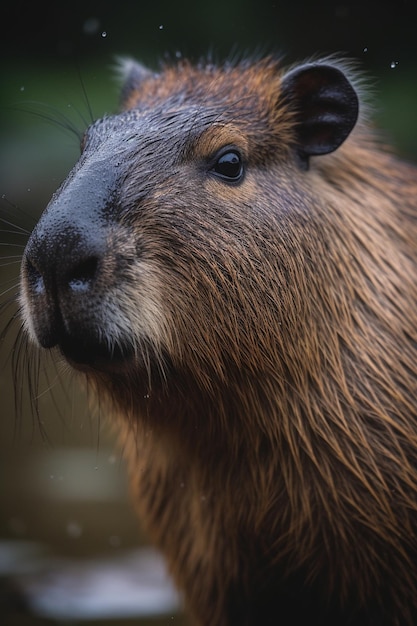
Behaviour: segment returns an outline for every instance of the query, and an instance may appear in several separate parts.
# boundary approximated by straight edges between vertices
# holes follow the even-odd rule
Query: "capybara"
[[[219,64],[180,61],[153,72],[132,60],[124,60],[121,112],[95,121],[84,133],[81,158],[51,200],[31,236],[23,257],[20,300],[23,322],[33,342],[68,362],[107,404],[128,459],[133,500],[151,542],[161,550],[193,624],[200,626],[262,625],[377,626],[417,624],[417,170],[396,157],[372,128],[360,85],[347,64],[327,57],[286,68],[274,57]]]

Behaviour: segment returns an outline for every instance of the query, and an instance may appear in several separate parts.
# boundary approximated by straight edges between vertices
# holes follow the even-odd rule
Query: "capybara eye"
[[[227,151],[222,152],[216,161],[212,169],[213,173],[227,182],[239,182],[242,178],[244,170],[241,156],[237,150],[228,149]]]

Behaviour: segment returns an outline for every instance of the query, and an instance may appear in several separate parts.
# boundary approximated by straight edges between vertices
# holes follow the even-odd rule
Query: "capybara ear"
[[[319,63],[312,63],[299,66],[287,73],[282,80],[282,94],[295,114],[297,149],[300,157],[305,161],[311,156],[327,154],[337,149],[348,136],[355,125],[358,117],[359,107],[358,97],[354,88],[342,70],[332,65]]]
[[[116,73],[121,83],[120,102],[122,106],[127,102],[132,93],[137,91],[140,87],[141,83],[146,79],[155,76],[153,72],[138,62],[128,57],[117,57]]]

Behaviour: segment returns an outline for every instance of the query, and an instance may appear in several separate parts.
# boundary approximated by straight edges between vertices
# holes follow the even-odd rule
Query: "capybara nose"
[[[62,336],[73,336],[91,314],[93,308],[92,295],[103,267],[103,260],[106,254],[109,227],[112,222],[112,210],[117,201],[115,188],[117,181],[109,163],[107,146],[102,146],[81,159],[62,186],[55,194],[34,230],[25,249],[22,267],[22,303],[28,314],[29,325],[40,344],[45,347],[52,347],[61,341]]]
[[[91,288],[95,281],[104,251],[104,239],[97,227],[82,233],[80,228],[69,224],[59,224],[54,220],[45,220],[41,228],[35,230],[27,246],[24,257],[24,266],[25,276],[32,297],[44,297],[58,302],[61,297],[75,297],[79,294],[86,294]]]
[[[78,262],[72,267],[69,270],[66,278],[69,290],[74,293],[84,293],[88,292],[95,279],[99,263],[99,259],[97,255],[92,255]]]
[[[26,276],[33,297],[49,297],[57,300],[61,291],[66,293],[70,297],[88,293],[94,283],[100,262],[100,257],[96,252],[89,254],[87,250],[80,258],[77,254],[62,255],[58,256],[55,261],[50,262],[47,255],[42,255],[38,249],[37,254],[27,254],[25,258]]]
[[[62,343],[64,337],[74,337],[78,335],[81,327],[85,326],[86,311],[91,309],[90,305],[96,293],[98,279],[100,275],[106,248],[105,229],[100,227],[82,229],[64,221],[52,219],[52,213],[43,218],[31,236],[25,251],[22,267],[22,301],[30,312],[30,318],[35,336],[43,347],[49,348]]]

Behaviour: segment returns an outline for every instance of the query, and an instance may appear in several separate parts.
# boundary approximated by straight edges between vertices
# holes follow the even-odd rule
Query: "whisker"
[[[0,303],[0,315],[4,315],[3,314],[10,309],[13,305],[16,310],[14,312],[7,321],[2,330],[0,327],[0,340],[4,339],[12,326],[16,321],[18,317],[17,302],[15,297],[11,297]]]
[[[13,258],[14,257],[1,257],[0,260],[0,267],[6,267],[18,264],[22,263],[21,262],[21,257],[18,257],[14,260],[9,260]],[[4,262],[2,261],[6,259],[10,259],[6,262]]]
[[[17,282],[13,282],[13,284],[9,287],[0,292],[0,297],[3,297],[8,293],[14,289],[16,290],[15,293],[16,297],[17,296],[18,290],[18,284],[15,283]],[[8,281],[3,284],[7,284]]]
[[[34,226],[37,221],[32,214],[26,211],[11,201],[9,199],[5,194],[1,194],[0,200],[8,206],[8,210],[2,208],[2,212],[10,214],[14,218],[16,218],[16,212],[24,217],[25,221],[27,221]],[[18,225],[14,222],[9,222],[3,218],[0,218],[1,221],[14,227],[29,235],[30,231]]]
[[[9,230],[1,230],[0,228],[0,233],[3,234],[10,234],[14,236],[15,237],[25,237],[25,241],[26,239],[27,241],[28,235],[21,233]],[[10,242],[0,242],[0,246],[4,246],[9,245]],[[19,244],[23,246],[25,244]],[[17,244],[15,245],[20,245],[18,244]]]
[[[20,226],[1,217],[0,218],[0,222],[1,222],[10,226],[16,230],[0,230],[0,232],[17,234],[26,235],[26,236],[30,234],[29,230]]]
[[[51,443],[48,436],[41,417],[39,405],[39,398],[43,395],[40,391],[41,377],[41,373],[45,378],[46,369],[46,365],[40,350],[33,346],[24,328],[20,324],[14,343],[11,358],[11,365],[13,377],[15,408],[15,438],[19,433],[22,418],[27,412],[27,405],[29,405],[29,411],[34,421],[33,426],[32,437],[35,432],[34,428],[35,424],[43,440],[49,444]]]
[[[66,115],[56,108],[38,101],[27,101],[22,104],[26,104],[27,108],[23,106],[17,106],[13,108],[15,110],[36,116],[53,125],[58,126],[76,136],[79,141],[81,141],[83,133]],[[38,111],[33,107],[38,107]]]
[[[77,72],[79,79],[84,99],[85,104],[86,104],[90,119],[90,123],[93,123],[95,121],[95,117],[93,113],[90,101],[88,97],[87,91],[86,88],[79,66],[77,64]]]
[[[44,373],[46,384],[45,388],[37,393],[36,399],[39,400],[44,396],[51,394],[51,398],[53,398],[53,391],[61,382],[61,378],[59,373],[56,367],[54,367],[54,377],[51,379],[46,368]],[[58,409],[59,407],[55,403],[55,408]]]
[[[16,236],[23,236],[27,238],[30,234],[30,231],[29,231],[25,229],[17,227],[19,226],[14,226],[14,230],[10,229],[0,229],[0,233],[7,234],[12,234]],[[0,219],[0,221],[6,221],[1,219]]]

